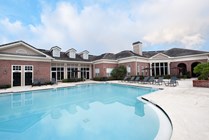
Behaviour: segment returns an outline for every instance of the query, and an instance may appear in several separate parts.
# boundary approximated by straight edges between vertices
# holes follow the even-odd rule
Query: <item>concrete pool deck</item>
[[[152,101],[162,107],[166,111],[170,118],[173,124],[173,132],[171,140],[200,140],[209,138],[209,88],[196,88],[192,86],[192,79],[187,79],[185,80],[179,80],[179,85],[176,87],[167,87],[163,85],[158,86],[158,85],[131,83],[116,81],[111,81],[111,83],[116,83],[133,85],[158,88],[163,88],[163,90],[159,90],[150,94],[142,96],[151,101]],[[97,83],[94,81],[84,81],[86,82],[72,83],[59,83],[58,85],[48,86],[33,87],[29,86],[21,87],[15,87],[8,89],[4,90],[0,90],[0,93],[9,92],[15,92],[29,90],[34,90],[52,88],[68,86],[73,86],[77,84],[90,83]]]

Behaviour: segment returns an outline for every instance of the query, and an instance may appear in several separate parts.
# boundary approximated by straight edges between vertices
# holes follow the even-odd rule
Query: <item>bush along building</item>
[[[209,52],[194,50],[178,48],[173,48],[168,50],[156,51],[142,51],[142,43],[138,41],[133,43],[132,46],[133,46],[132,50],[126,50],[115,54],[111,53],[105,53],[97,56],[93,55],[90,55],[88,51],[84,50],[83,52],[77,53],[76,49],[72,48],[67,50],[68,51],[63,52],[60,47],[56,46],[53,47],[49,50],[35,48],[35,47],[23,41],[14,42],[0,45],[0,86],[4,85],[19,86],[23,86],[30,85],[36,80],[44,82],[48,82],[54,79],[57,81],[61,81],[64,79],[91,79],[97,77],[111,77],[111,71],[116,67],[122,65],[126,67],[128,77],[129,76],[136,75],[149,76],[181,75],[180,76],[186,75],[192,77],[196,76],[193,71],[193,69],[196,65],[200,63],[209,61]]]

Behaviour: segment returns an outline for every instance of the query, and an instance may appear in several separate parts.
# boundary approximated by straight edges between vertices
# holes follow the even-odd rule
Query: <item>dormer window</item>
[[[76,50],[73,48],[70,49],[66,52],[69,57],[70,58],[74,58],[75,60],[76,56]]]
[[[86,60],[89,59],[89,53],[86,49],[85,51],[81,52],[81,57]]]
[[[61,48],[57,46],[53,46],[55,47],[52,47],[50,51],[52,52],[52,56],[55,57],[60,57]]]

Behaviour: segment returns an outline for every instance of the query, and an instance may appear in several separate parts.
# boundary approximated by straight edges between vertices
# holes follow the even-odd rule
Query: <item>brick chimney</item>
[[[142,55],[142,42],[138,41],[136,42],[135,42],[132,44],[133,48],[133,52],[137,54]]]

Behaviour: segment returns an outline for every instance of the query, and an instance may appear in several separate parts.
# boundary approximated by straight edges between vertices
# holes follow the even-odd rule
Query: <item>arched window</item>
[[[187,71],[187,66],[185,65],[187,64],[181,63],[179,64],[178,65],[179,71],[179,75],[182,76],[182,75],[186,75]]]
[[[20,54],[27,54],[27,51],[23,49],[19,49],[15,51],[17,52],[15,53]]]

